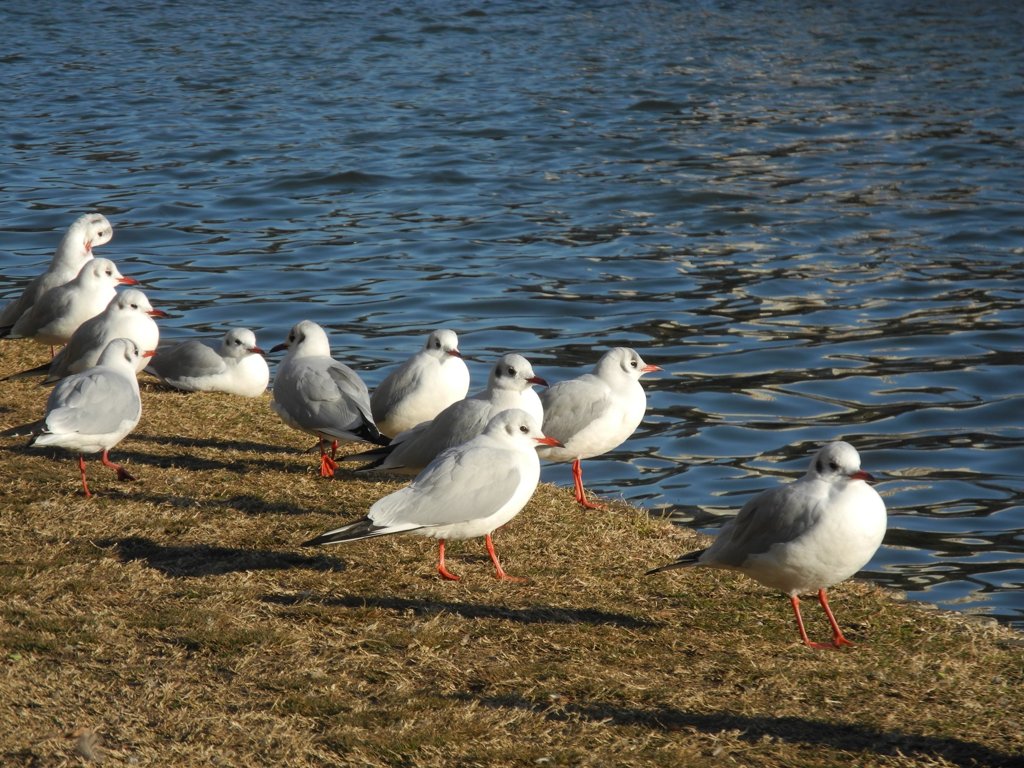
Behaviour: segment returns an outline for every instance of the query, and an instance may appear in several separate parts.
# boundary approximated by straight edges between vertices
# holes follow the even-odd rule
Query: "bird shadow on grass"
[[[471,619],[490,619],[510,621],[525,624],[570,624],[611,625],[633,629],[657,627],[658,623],[625,614],[586,608],[568,608],[549,606],[535,606],[520,608],[424,598],[418,599],[371,595],[317,596],[306,593],[289,595],[281,594],[266,595],[261,599],[267,603],[290,607],[312,602],[325,607],[362,609],[376,608],[403,614],[410,612],[418,616],[433,616],[441,614],[452,614]]]
[[[293,553],[204,545],[163,545],[143,537],[130,537],[121,539],[108,539],[95,542],[97,546],[110,551],[123,563],[140,562],[170,577],[193,577],[212,576],[238,572],[300,568],[325,572],[340,572],[346,570],[344,562],[329,556],[306,556]]]
[[[141,465],[149,465],[160,468],[177,468],[198,471],[224,470],[239,474],[245,474],[254,470],[291,471],[295,466],[284,460],[274,460],[246,458],[241,460],[233,459],[217,459],[202,457],[187,453],[175,454],[156,454],[134,449],[129,446],[124,447],[118,446],[111,452],[125,461],[137,462]]]
[[[702,711],[698,712],[666,707],[639,708],[601,702],[557,704],[514,694],[488,697],[462,692],[451,695],[456,700],[475,703],[491,709],[529,711],[556,722],[576,722],[581,719],[596,723],[630,727],[644,727],[660,731],[692,730],[713,735],[726,731],[738,732],[738,738],[755,745],[768,738],[788,743],[831,748],[846,752],[861,752],[893,757],[912,755],[942,760],[966,768],[981,766],[1021,766],[1020,758],[1003,753],[981,744],[950,737],[920,735],[882,730],[866,725],[845,723],[792,716],[744,715],[727,712]]]
[[[260,453],[293,452],[295,449],[289,447],[248,441],[232,440],[217,438],[187,437],[170,435],[139,433],[132,433],[132,439],[156,443],[162,445],[172,445],[188,449],[208,449]]]

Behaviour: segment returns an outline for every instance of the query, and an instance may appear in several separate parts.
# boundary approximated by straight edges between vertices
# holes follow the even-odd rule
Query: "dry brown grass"
[[[110,765],[172,766],[501,765],[1009,766],[1021,764],[1024,654],[1020,635],[1001,627],[906,604],[880,588],[854,581],[834,589],[833,605],[856,648],[818,653],[798,644],[786,600],[738,576],[697,569],[645,578],[641,573],[693,545],[695,536],[618,502],[601,512],[581,512],[567,489],[542,486],[528,508],[494,538],[508,572],[533,579],[527,586],[495,582],[480,541],[451,545],[451,567],[465,577],[459,584],[437,579],[433,541],[398,536],[314,551],[297,547],[305,538],[358,515],[398,483],[316,477],[307,438],[285,428],[270,412],[267,400],[178,394],[143,384],[143,422],[114,452],[139,479],[119,484],[108,470],[90,461],[91,501],[80,497],[76,468],[68,457],[23,449],[24,441],[5,440],[0,478],[0,660],[0,764],[17,766]],[[6,426],[39,417],[47,391],[32,382],[0,383],[0,413]],[[0,350],[0,376],[43,361],[42,348],[6,342]],[[812,634],[827,637],[827,624],[808,603]]]

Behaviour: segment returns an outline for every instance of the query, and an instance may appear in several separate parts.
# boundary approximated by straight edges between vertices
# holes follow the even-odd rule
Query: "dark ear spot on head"
[[[819,457],[816,463],[816,469],[817,473],[822,474],[824,471],[824,464],[823,459]]]

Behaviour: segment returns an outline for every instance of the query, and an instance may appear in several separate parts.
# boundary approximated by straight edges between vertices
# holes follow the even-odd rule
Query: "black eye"
[[[140,305],[136,304],[132,304],[129,306],[134,309],[138,309]]]
[[[529,428],[525,425],[521,425],[519,428],[520,432],[525,434],[529,432]]]
[[[830,461],[829,466],[830,470],[834,471],[832,472],[838,471],[839,467],[836,461]]]
[[[634,368],[636,368],[638,364],[636,360],[631,360],[630,362],[630,366]]]
[[[516,371],[513,367],[508,367],[506,371],[507,375],[511,376],[515,376],[516,375]]]

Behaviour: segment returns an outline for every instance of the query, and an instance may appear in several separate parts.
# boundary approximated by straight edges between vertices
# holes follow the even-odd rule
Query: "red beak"
[[[157,350],[153,349],[154,350],[148,350],[144,352],[143,352],[141,356],[146,358],[153,357],[156,353]]]
[[[556,447],[564,447],[563,443],[556,439],[552,437],[545,436],[540,438],[534,438],[536,442],[546,445]]]
[[[248,351],[251,353],[257,354],[265,356],[265,351],[258,346],[250,347]]]
[[[538,376],[534,376],[526,380],[530,383],[544,386],[548,386],[548,383],[542,378]]]
[[[147,314],[152,317],[161,318],[166,318],[170,316],[167,313],[161,310],[157,309],[153,309],[149,311],[148,310]]]
[[[460,358],[460,359],[463,357],[460,351],[456,349],[454,350],[449,350],[448,353],[449,355]]]
[[[132,278],[128,277],[122,277],[117,281],[121,284],[128,285],[137,285],[138,281]]]
[[[658,372],[664,370],[660,367],[652,364],[646,364],[641,370],[642,373]]]
[[[850,475],[850,479],[859,480],[863,480],[867,482],[874,482],[874,477],[866,471],[860,470]]]

